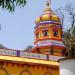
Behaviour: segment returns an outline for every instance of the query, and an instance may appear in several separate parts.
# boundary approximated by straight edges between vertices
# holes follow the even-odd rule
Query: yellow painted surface
[[[57,52],[53,52],[55,53],[52,55],[58,56],[62,56],[61,51],[62,49],[54,47],[53,50]]]
[[[31,63],[41,64],[50,65],[59,66],[59,63],[57,62],[49,61],[43,60],[33,59],[25,58],[17,57],[5,56],[0,56],[0,60],[4,60],[13,61],[20,62],[24,62],[28,63],[26,62]]]
[[[53,47],[52,46],[53,54],[51,55],[58,56],[62,56],[61,51],[62,49],[61,48]],[[51,51],[51,47],[49,46],[50,47],[39,48],[40,53],[45,54],[50,54],[49,50],[50,51]]]
[[[50,20],[59,21],[58,17],[56,15],[52,15],[52,19]]]
[[[42,16],[42,21],[46,21],[47,19],[47,21],[51,19],[48,14],[46,14]]]
[[[59,21],[58,16],[56,15],[52,15],[50,19],[50,17],[49,14],[45,14],[41,16],[41,20],[39,16],[36,20],[36,23],[39,23],[43,21],[48,21],[52,20],[55,21]]]
[[[48,47],[43,47],[45,48],[41,48],[39,49],[41,53],[48,51],[52,48]]]
[[[51,29],[49,27],[49,38],[51,38]]]
[[[36,65],[28,65],[27,67],[27,64],[22,64],[12,63],[8,62],[10,63],[5,62],[2,64],[0,64],[1,68],[0,66],[0,75],[59,75],[59,68],[57,67],[46,66],[44,65],[45,66],[39,65],[40,66]],[[1,63],[1,62],[0,61],[0,63]]]

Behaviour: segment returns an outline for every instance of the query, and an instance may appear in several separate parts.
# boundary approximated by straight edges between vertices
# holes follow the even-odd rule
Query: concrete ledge
[[[14,62],[12,61],[17,62],[30,63],[41,64],[50,65],[59,66],[59,63],[58,62],[50,61],[43,60],[35,59],[24,58],[18,57],[6,56],[1,56],[0,54],[0,61],[10,61]]]

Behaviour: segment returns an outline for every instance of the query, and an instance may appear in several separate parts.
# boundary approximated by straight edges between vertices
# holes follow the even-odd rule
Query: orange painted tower
[[[32,51],[33,53],[37,53],[48,54],[58,56],[64,56],[66,51],[65,48],[65,47],[62,40],[62,31],[61,22],[58,16],[54,14],[52,10],[51,9],[49,1],[48,0],[46,4],[47,6],[44,11],[44,12],[41,16],[36,19],[35,24],[36,24],[34,33],[35,35],[34,47]]]

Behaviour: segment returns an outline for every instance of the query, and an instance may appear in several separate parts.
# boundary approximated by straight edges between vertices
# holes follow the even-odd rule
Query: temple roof
[[[44,10],[43,14],[37,18],[35,22],[36,24],[37,25],[38,25],[42,22],[46,21],[50,21],[59,22],[60,24],[60,20],[58,16],[54,14],[51,8],[49,0],[48,2],[47,0],[46,7]]]

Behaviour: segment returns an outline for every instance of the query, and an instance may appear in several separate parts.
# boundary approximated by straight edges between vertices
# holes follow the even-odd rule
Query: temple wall
[[[60,75],[75,75],[75,59],[66,59],[64,60],[60,60]]]
[[[4,62],[0,62],[0,75],[59,75],[59,68],[57,67],[48,66],[42,65],[31,65],[33,64],[28,65],[25,63],[26,64],[18,63]]]

